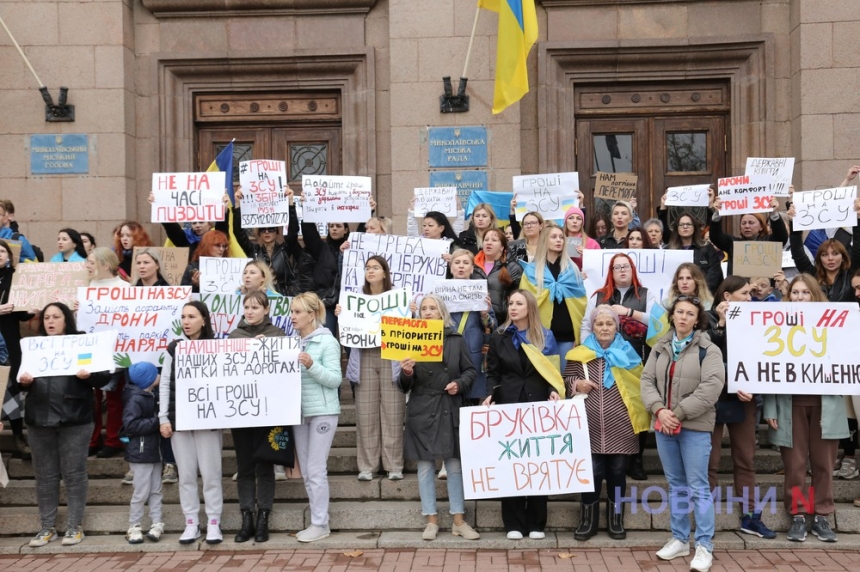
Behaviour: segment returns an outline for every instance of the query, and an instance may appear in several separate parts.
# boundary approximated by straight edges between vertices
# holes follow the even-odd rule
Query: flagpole
[[[39,78],[31,64],[16,40],[9,29],[6,25],[1,16],[0,18],[0,24],[6,32],[36,80],[40,88],[45,87]]]
[[[463,78],[468,78],[467,74],[468,66],[473,45],[474,38],[476,34],[477,25],[478,25],[479,16],[481,9],[479,4],[476,8],[476,12],[474,20],[471,34],[467,51],[463,72],[461,76]]]

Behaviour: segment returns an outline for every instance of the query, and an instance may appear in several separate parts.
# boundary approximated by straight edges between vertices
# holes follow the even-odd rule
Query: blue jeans
[[[676,435],[668,436],[660,432],[656,433],[657,449],[669,486],[669,506],[671,521],[671,530],[674,538],[688,543],[691,530],[690,514],[691,510],[696,510],[696,545],[705,547],[709,551],[713,551],[713,540],[715,529],[715,512],[708,479],[708,468],[711,445],[711,433],[706,432],[683,429]]]
[[[567,361],[565,357],[568,352],[574,348],[575,342],[573,341],[569,341],[565,342],[556,342],[559,350],[560,362],[560,370],[562,374],[565,370]]]
[[[431,461],[424,461],[417,461],[419,488],[423,516],[437,515],[436,504],[435,463]],[[461,462],[459,458],[451,458],[443,460],[447,471],[447,487],[449,502],[449,513],[453,515],[465,513],[464,504],[464,494]]]

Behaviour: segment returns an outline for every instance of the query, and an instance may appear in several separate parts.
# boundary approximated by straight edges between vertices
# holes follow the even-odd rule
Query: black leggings
[[[630,456],[623,454],[596,454],[592,453],[594,492],[581,492],[582,503],[591,504],[599,500],[603,482],[605,479],[607,487],[607,498],[615,502],[618,495],[624,496],[626,492],[626,472]]]
[[[849,437],[840,440],[840,446],[844,452],[845,458],[852,458],[855,456],[857,447],[857,442],[858,420],[853,418],[848,418],[849,433]]]

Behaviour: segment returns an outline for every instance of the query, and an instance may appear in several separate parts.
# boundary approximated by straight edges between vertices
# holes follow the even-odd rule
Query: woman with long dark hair
[[[705,276],[707,285],[711,293],[715,293],[723,278],[721,262],[722,258],[721,254],[710,241],[705,238],[702,223],[692,212],[684,210],[677,218],[673,227],[668,224],[668,209],[665,205],[667,195],[664,194],[661,200],[661,206],[658,211],[658,215],[665,227],[671,230],[667,246],[670,250],[689,250],[693,252],[693,262],[702,272]]]
[[[69,228],[63,228],[58,233],[58,252],[48,262],[82,262],[86,259],[87,255],[81,236],[76,230]]]

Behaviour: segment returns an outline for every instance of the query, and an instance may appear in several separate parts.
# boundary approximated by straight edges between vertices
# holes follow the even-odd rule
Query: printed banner
[[[695,207],[709,207],[709,195],[708,190],[710,185],[706,184],[700,185],[694,185],[671,187],[667,188],[667,193],[666,206]]]
[[[439,281],[434,287],[433,293],[437,295],[444,301],[448,311],[452,313],[470,311],[488,311],[486,299],[488,292],[487,280],[455,279]]]
[[[761,241],[735,241],[733,253],[733,275],[752,278],[757,277],[764,277],[771,278],[782,269],[783,253],[783,246],[781,242]]]
[[[731,302],[726,313],[727,335],[728,390],[733,393],[739,390],[754,394],[834,395],[860,395],[860,363],[857,359],[857,334],[860,330],[860,309],[856,303]]]
[[[460,429],[459,434],[465,499],[484,499],[504,497],[543,496],[592,491],[594,487],[588,425],[583,394],[573,398],[559,401],[470,407],[460,408]]]
[[[452,221],[457,217],[457,210],[459,209],[458,192],[456,187],[433,187],[429,188],[414,188],[415,202],[413,211],[414,217],[423,217],[428,212],[436,211],[442,213]]]
[[[189,247],[141,247],[135,246],[133,253],[133,260],[139,251],[145,249],[155,252],[161,258],[161,274],[169,284],[177,286],[181,284],[181,280],[189,262]],[[139,277],[136,265],[132,262],[131,285],[137,284]]]
[[[844,227],[853,227],[857,225],[857,213],[854,208],[854,202],[857,197],[857,186],[851,186],[793,193],[793,198],[796,214],[793,220],[793,230],[830,229]]]
[[[199,262],[200,275],[199,280],[199,293],[204,294],[237,294],[243,282],[243,274],[245,266],[253,259],[249,258],[230,258],[208,257],[200,256]]]
[[[748,157],[746,164],[745,175],[763,175],[770,178],[769,189],[769,193],[778,197],[788,197],[790,193],[790,187],[792,183],[795,158],[758,158]]]
[[[200,294],[200,301],[206,305],[210,312],[210,318],[216,338],[226,338],[232,331],[236,329],[243,316],[244,309],[242,304],[243,296],[239,294]],[[295,335],[290,316],[291,297],[275,296],[269,298],[269,316],[273,324],[284,331],[288,337]]]
[[[59,263],[35,263],[19,264],[12,276],[12,282],[8,302],[14,304],[16,310],[26,311],[33,310],[41,311],[49,302],[60,302],[72,308],[77,294],[77,288],[88,285],[90,280],[84,262],[61,262]]]
[[[366,222],[371,216],[370,199],[372,190],[370,177],[344,176],[313,176],[303,175],[302,179],[303,211],[303,222],[323,223],[334,222]]]
[[[75,375],[82,370],[90,372],[115,371],[116,367],[113,357],[113,352],[118,332],[114,330],[106,330],[94,334],[45,336],[26,337],[20,340],[22,360],[18,375],[18,380],[23,373],[29,373],[33,378],[66,375]]]
[[[155,200],[151,206],[151,223],[173,222],[179,223],[188,222],[212,222],[224,220],[225,210],[222,198],[226,191],[224,172],[198,172],[194,173],[153,173],[152,190]]]
[[[267,160],[251,160],[239,162],[240,183],[243,195],[241,203],[242,228],[287,227],[289,220],[289,198],[284,194],[287,182],[285,161]]]
[[[383,315],[381,319],[381,330],[380,334],[381,348],[381,358],[386,360],[399,361],[406,358],[411,358],[417,362],[441,362],[443,358],[443,320],[429,320]]]
[[[746,175],[733,177],[722,178],[718,179],[718,196],[721,200],[720,215],[725,216],[755,213],[772,212],[771,203],[773,196],[769,189],[769,177],[762,175]]]
[[[587,293],[589,297],[597,290],[603,287],[606,282],[606,278],[610,271],[609,264],[614,255],[620,253],[628,254],[634,262],[640,282],[654,295],[658,302],[664,300],[671,285],[672,277],[680,264],[686,262],[693,262],[693,251],[679,250],[645,249],[617,249],[599,250],[585,249],[583,253],[583,262],[582,273],[588,275],[584,282]]]
[[[180,320],[182,306],[191,299],[191,286],[170,286],[166,287],[91,287],[79,288],[77,292],[78,303],[77,324],[80,330],[90,334],[119,328],[113,352],[113,360],[120,367],[127,368],[133,363],[144,361],[160,365],[169,343],[183,334]]]
[[[516,219],[521,221],[528,212],[538,212],[547,220],[556,220],[563,219],[566,212],[570,207],[578,206],[579,177],[577,172],[568,172],[564,173],[513,176],[513,190],[517,202],[516,209]],[[504,212],[495,214],[504,219]]]
[[[392,287],[397,288],[404,287],[416,294],[430,293],[438,282],[445,279],[448,267],[442,255],[449,252],[450,241],[393,235],[381,235],[362,233],[349,233],[349,247],[343,254],[341,293],[360,292],[364,283],[364,269],[367,259],[374,255],[381,255],[387,262],[391,271]]]
[[[613,173],[597,172],[595,184],[594,197],[611,201],[628,201],[636,196],[636,190],[638,178],[637,175],[629,173]]]
[[[181,341],[177,346],[175,361],[176,430],[189,430],[296,425],[301,423],[301,371],[298,360],[300,341],[298,337],[267,337],[260,339],[239,338],[235,339]]]
[[[342,293],[340,300],[341,311],[338,317],[338,328],[340,341],[342,345],[355,348],[365,348],[380,347],[381,343],[380,337],[381,319],[383,315],[405,318],[412,316],[409,307],[411,293],[405,288],[399,288],[377,295],[366,295],[358,293]]]

